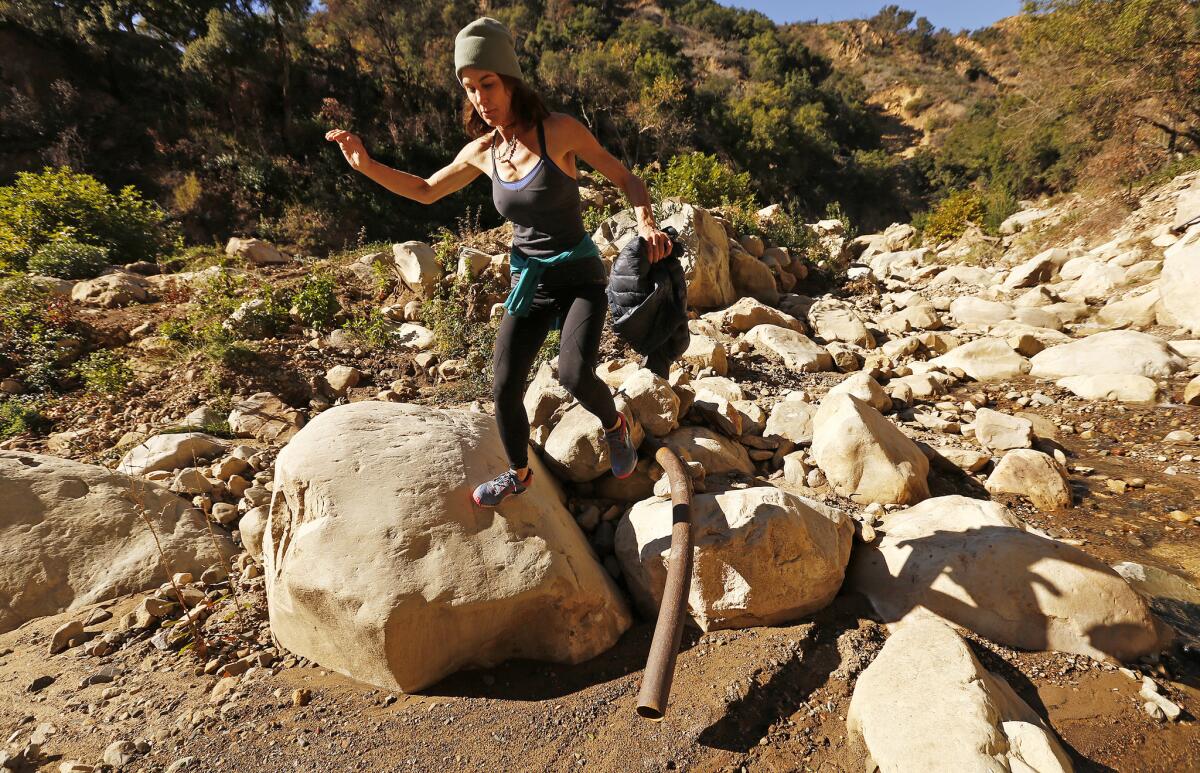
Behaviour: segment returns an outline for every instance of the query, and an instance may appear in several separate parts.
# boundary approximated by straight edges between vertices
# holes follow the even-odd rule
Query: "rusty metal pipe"
[[[675,663],[681,639],[692,571],[692,551],[691,512],[692,490],[691,479],[686,467],[676,454],[664,445],[656,444],[655,458],[666,474],[670,485],[672,504],[672,526],[671,549],[664,592],[638,697],[637,712],[642,717],[657,721],[661,720],[665,714],[674,673]]]

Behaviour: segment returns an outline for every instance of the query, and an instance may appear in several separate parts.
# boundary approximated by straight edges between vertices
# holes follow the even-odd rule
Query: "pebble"
[[[134,760],[137,754],[137,748],[132,742],[126,741],[116,741],[109,745],[106,749],[103,756],[103,762],[115,768],[119,768]]]
[[[33,693],[39,692],[55,682],[55,677],[46,675],[36,677],[27,687],[25,691]]]

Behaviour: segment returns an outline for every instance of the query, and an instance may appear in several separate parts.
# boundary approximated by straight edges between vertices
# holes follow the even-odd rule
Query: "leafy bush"
[[[75,365],[74,373],[82,379],[88,391],[100,394],[117,394],[124,390],[132,380],[134,375],[126,360],[111,350],[101,350],[92,353]]]
[[[121,262],[155,261],[160,254],[172,253],[181,247],[181,240],[175,228],[168,222],[166,213],[154,203],[143,198],[133,186],[127,186],[114,195],[105,185],[90,175],[74,173],[69,167],[46,168],[40,173],[18,172],[14,185],[0,187],[0,264],[23,270],[38,251],[64,229],[71,228],[77,241],[105,248]]]
[[[436,349],[443,358],[456,357],[465,360],[475,386],[480,387],[491,379],[492,356],[498,325],[489,318],[490,306],[485,299],[495,296],[504,296],[509,288],[494,277],[490,270],[474,280],[459,277],[452,272],[460,241],[459,237],[448,229],[442,229],[437,236],[434,250],[440,263],[449,269],[432,298],[425,301],[421,310],[422,318],[433,333]]]
[[[193,331],[191,326],[185,319],[179,318],[171,318],[164,321],[157,326],[157,334],[177,343],[184,344],[190,343],[193,339]]]
[[[667,168],[661,171],[641,170],[639,175],[648,181],[654,199],[659,200],[668,197],[679,197],[690,203],[707,208],[721,206],[754,207],[754,198],[751,188],[751,179],[748,172],[739,173],[713,155],[696,152],[673,156],[668,162]]]
[[[20,274],[0,279],[0,376],[15,376],[30,392],[42,392],[54,389],[63,370],[63,351],[59,345],[74,335],[77,325],[68,299],[56,297],[30,280],[27,276]]]
[[[366,312],[354,312],[342,329],[353,337],[363,348],[370,350],[377,350],[386,348],[394,344],[394,336],[397,329],[394,323],[389,320],[375,307]]]
[[[0,441],[28,432],[39,433],[44,431],[51,423],[41,412],[41,402],[34,398],[25,396],[10,398],[0,403]]]
[[[306,277],[300,289],[292,296],[291,303],[297,310],[302,321],[307,325],[318,330],[326,330],[331,326],[340,306],[334,292],[336,285],[333,277],[326,273],[315,273]]]
[[[979,224],[983,222],[985,214],[983,202],[978,192],[971,190],[961,190],[951,194],[936,205],[924,220],[922,237],[925,244],[934,245],[957,239],[965,232],[968,222]]]
[[[31,273],[65,279],[84,279],[96,277],[109,263],[109,250],[103,247],[78,241],[74,236],[73,229],[64,229],[36,250],[28,262],[27,267]]]

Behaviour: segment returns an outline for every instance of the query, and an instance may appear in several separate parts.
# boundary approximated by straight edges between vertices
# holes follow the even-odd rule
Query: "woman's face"
[[[510,115],[511,94],[503,80],[495,72],[473,68],[464,68],[461,75],[462,84],[471,103],[486,123],[491,126],[501,126],[511,123]]]

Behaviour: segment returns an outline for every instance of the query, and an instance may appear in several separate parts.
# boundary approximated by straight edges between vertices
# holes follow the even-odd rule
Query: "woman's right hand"
[[[337,142],[347,161],[354,170],[362,170],[371,160],[360,138],[347,130],[339,129],[332,129],[325,136],[327,140]]]

